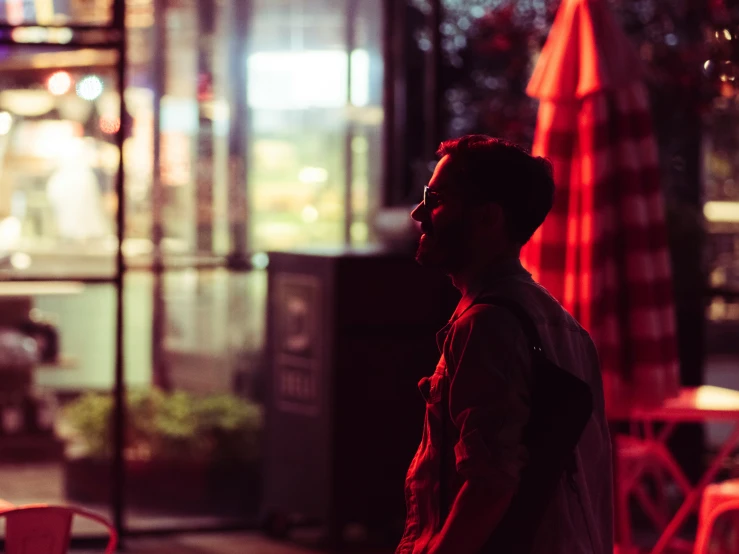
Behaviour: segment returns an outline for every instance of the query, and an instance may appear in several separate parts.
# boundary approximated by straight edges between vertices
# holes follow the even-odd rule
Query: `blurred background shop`
[[[443,138],[481,131],[531,145],[538,106],[524,91],[558,8],[558,0],[125,0],[0,0],[0,497],[15,503],[75,501],[106,514],[131,531],[253,526],[258,516],[267,357],[268,253],[312,249],[373,248],[381,243],[412,250],[413,230],[406,217],[433,169],[434,149]],[[652,72],[648,81],[668,216],[684,385],[714,384],[739,390],[737,335],[739,331],[739,113],[736,100],[737,12],[734,3],[689,0],[677,6],[660,0],[614,0],[608,3]],[[715,449],[727,432],[720,424],[691,429],[681,440]],[[115,406],[125,398],[126,420],[117,420]],[[123,181],[119,183],[120,145],[123,153]],[[687,455],[685,466],[701,463]],[[109,478],[125,475],[125,485]]]

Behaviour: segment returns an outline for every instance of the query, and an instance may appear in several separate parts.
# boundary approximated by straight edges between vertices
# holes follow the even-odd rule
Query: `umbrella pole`
[[[628,513],[628,496],[622,493],[621,483],[623,478],[622,473],[618,458],[617,443],[616,439],[618,432],[618,424],[610,420],[609,425],[612,451],[613,493],[614,505],[613,520],[613,539],[614,537],[615,554],[632,554],[633,549],[631,541]]]

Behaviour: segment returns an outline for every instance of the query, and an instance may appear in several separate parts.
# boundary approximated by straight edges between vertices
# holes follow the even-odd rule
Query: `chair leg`
[[[693,554],[739,554],[739,502],[735,501],[732,506],[720,505],[707,514],[704,521],[700,522],[695,544],[695,548]],[[716,548],[712,549],[711,539],[717,527],[717,523],[725,513],[730,521],[724,523],[730,523],[728,533],[723,533],[718,537],[715,544]]]
[[[658,466],[654,467],[651,467],[646,470],[646,474],[652,477],[654,482],[655,490],[653,497],[655,510],[661,514],[660,517],[665,523],[662,525],[665,526],[669,520],[670,508],[669,510],[668,496],[666,491],[669,475],[665,475],[664,468]]]
[[[663,528],[667,525],[668,520],[664,513],[660,511],[653,501],[646,492],[643,485],[640,484],[635,487],[634,494],[639,501],[642,508],[655,526],[658,530]]]
[[[618,515],[620,541],[625,547],[630,547],[633,539],[631,530],[630,519],[628,508],[628,499],[629,495],[627,490],[619,488],[616,508]]]
[[[658,505],[660,512],[666,516],[669,512],[669,506],[667,490],[667,486],[668,482],[664,472],[658,469],[659,470],[654,471],[654,477],[656,489],[656,502]]]
[[[735,512],[731,514],[732,525],[729,533],[730,539],[730,546],[732,554],[739,554],[739,512]]]
[[[665,468],[669,473],[671,477],[682,490],[683,494],[688,495],[692,489],[692,485],[682,470],[671,456],[667,452],[660,449],[659,452],[660,463],[664,464]]]
[[[713,522],[708,517],[708,521],[701,523],[698,530],[695,547],[694,554],[709,554],[709,542],[713,526]]]

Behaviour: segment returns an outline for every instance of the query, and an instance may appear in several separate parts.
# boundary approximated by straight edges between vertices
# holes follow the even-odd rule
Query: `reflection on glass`
[[[163,93],[160,103],[160,201],[162,208],[163,251],[168,254],[190,254],[198,256],[224,255],[230,252],[227,225],[229,168],[228,145],[230,125],[230,107],[227,98],[230,77],[225,69],[228,65],[226,27],[229,23],[225,4],[209,0],[187,1],[168,2],[163,13],[166,50],[164,58],[165,71],[160,83]]]
[[[254,0],[251,26],[236,33],[228,16],[240,0],[165,0],[162,4],[163,50],[153,49],[151,0],[127,0],[129,82],[123,92],[131,125],[124,142],[126,224],[123,248],[129,262],[150,261],[154,248],[153,200],[159,200],[166,268],[160,273],[129,263],[124,286],[124,364],[129,416],[124,454],[127,472],[127,524],[131,528],[222,523],[256,515],[260,436],[263,389],[267,249],[343,244],[347,222],[353,243],[370,241],[381,171],[382,74],[380,2],[359,2],[354,47],[346,51],[346,0]],[[0,61],[0,276],[107,277],[114,275],[117,242],[115,178],[121,156],[114,142],[121,125],[119,88],[113,76],[115,52],[82,49],[60,52],[16,48]],[[54,432],[63,444],[63,454],[29,475],[43,488],[36,490],[21,478],[11,501],[68,501],[102,509],[109,507],[110,448],[109,421],[112,408],[116,296],[114,286],[88,285],[71,295],[39,296],[35,305],[57,323],[65,367],[48,364],[35,371],[34,386],[52,399]],[[111,2],[53,1],[53,13],[27,12],[23,21],[103,22],[102,12],[84,12],[82,4],[106,10]],[[257,269],[242,273],[196,267],[199,261],[230,253],[236,243]],[[240,59],[228,42],[248,36],[250,57]],[[235,97],[234,75],[249,75]],[[235,140],[238,117],[250,126]],[[154,162],[155,139],[161,147],[158,168]],[[8,2],[0,4],[0,19],[7,14]],[[155,137],[155,118],[159,118],[161,134]],[[11,431],[18,417],[7,416]]]
[[[266,274],[261,271],[234,273],[223,270],[183,270],[167,272],[164,279],[166,322],[164,342],[165,364],[154,371],[169,371],[169,377],[158,379],[175,387],[206,393],[231,390],[257,378],[263,344],[266,289]]]
[[[707,247],[709,286],[714,289],[728,291],[739,291],[739,206],[735,181],[739,172],[739,159],[736,154],[739,143],[739,136],[736,131],[739,113],[735,104],[718,99],[704,119],[705,128],[703,157],[704,171],[704,199],[703,214],[708,232]],[[739,303],[735,297],[730,296],[726,298],[714,297],[711,301],[707,311],[707,316],[710,321],[727,323],[739,321]],[[676,165],[683,160],[675,160]]]
[[[63,504],[74,502],[109,517],[109,479],[97,483],[94,497],[87,496],[90,480],[77,470],[77,462],[93,429],[105,429],[107,425],[99,410],[74,410],[78,398],[91,390],[109,391],[112,385],[115,294],[112,287],[64,283],[7,283],[0,283],[0,448],[3,454],[0,460],[3,499],[14,504],[44,503]],[[75,534],[96,534],[102,531],[99,527],[83,524],[75,528]],[[110,449],[100,451],[100,461],[108,465]]]
[[[323,2],[294,2],[277,5],[256,1],[253,17],[251,51],[248,61],[248,104],[251,110],[253,139],[249,159],[250,228],[251,248],[256,251],[311,246],[330,246],[344,243],[345,219],[350,219],[351,240],[359,245],[369,239],[369,206],[377,195],[380,165],[379,160],[382,72],[378,67],[381,35],[379,27],[381,5],[363,6],[357,17],[355,47],[348,55],[345,34],[348,3],[337,0]],[[351,214],[345,211],[346,184],[352,187]],[[367,155],[373,156],[371,164],[367,162]]]
[[[129,271],[125,281],[125,373],[130,411],[125,455],[130,473],[127,488],[129,498],[128,523],[132,528],[219,523],[226,518],[242,519],[255,516],[257,495],[249,493],[259,483],[258,447],[261,419],[266,274],[261,270],[238,275],[224,270],[206,271],[185,270],[165,273],[167,311],[163,363],[154,367],[152,360],[152,304],[154,277],[149,271]],[[112,403],[114,353],[115,289],[110,285],[0,283],[0,328],[29,333],[28,319],[37,321],[36,334],[46,321],[56,330],[58,355],[47,361],[7,368],[10,352],[20,359],[14,336],[0,334],[0,431],[2,498],[15,503],[42,502],[78,504],[104,514],[109,507],[110,460],[112,444],[109,425]],[[157,386],[162,371],[168,372],[168,389]],[[214,462],[227,480],[213,478]],[[16,459],[11,456],[13,445],[22,447]],[[183,480],[193,485],[181,491]],[[238,491],[234,483],[246,486]]]
[[[106,25],[110,24],[112,17],[113,0],[0,0],[0,21],[12,25],[28,25],[32,24],[43,25]],[[130,4],[141,4],[143,0],[128,0]]]
[[[165,527],[176,521],[183,526],[221,524],[225,521],[241,521],[255,517],[258,506],[256,488],[261,477],[259,470],[263,365],[263,347],[266,277],[264,272],[235,273],[224,270],[185,270],[165,272],[163,276],[164,331],[159,346],[162,351],[155,364],[152,358],[153,345],[150,300],[156,277],[148,272],[131,272],[127,279],[127,338],[126,344],[129,420],[129,432],[134,438],[126,452],[129,526],[134,529]]]
[[[112,69],[103,65],[109,54],[93,52],[86,56],[87,64],[78,65],[80,51],[69,53],[75,67],[36,69],[36,62],[47,53],[17,49],[0,64],[2,84],[0,95],[0,254],[0,270],[42,275],[58,271],[59,257],[68,256],[67,268],[81,275],[111,275],[116,244],[116,196],[114,182],[120,159],[113,135],[120,126],[119,104]]]
[[[0,63],[0,271],[42,277],[53,271],[55,277],[108,277],[115,272],[114,256],[117,245],[115,182],[120,156],[114,142],[121,125],[119,110],[119,87],[113,75],[117,54],[110,50],[81,49],[66,51],[30,49],[20,46],[11,48]],[[127,0],[129,84],[125,91],[127,110],[132,124],[124,143],[125,182],[127,215],[124,252],[129,258],[149,260],[152,249],[151,199],[154,101],[151,82],[153,6],[151,0]],[[54,11],[53,22],[39,16],[44,0],[26,3],[26,22],[93,25],[109,23],[111,2],[107,0],[91,2],[76,0],[48,2]],[[64,32],[69,29],[51,29],[38,26],[13,29],[29,40],[49,40],[49,34]],[[14,8],[7,2],[0,5],[0,15],[10,13]]]
[[[250,56],[248,62],[249,87],[248,94],[250,107],[258,109],[288,110],[318,108],[339,108],[344,106],[347,100],[348,68],[347,53],[342,50],[256,52]],[[369,99],[369,56],[366,50],[353,50],[352,55],[352,70],[351,101],[354,106],[366,106]]]

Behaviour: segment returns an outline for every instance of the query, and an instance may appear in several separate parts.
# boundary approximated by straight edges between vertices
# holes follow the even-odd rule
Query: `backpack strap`
[[[531,349],[538,355],[544,355],[543,344],[536,326],[531,317],[519,303],[506,297],[494,296],[484,296],[475,300],[474,304],[481,304],[497,306],[504,308],[513,314],[518,321],[522,328]]]
[[[545,358],[542,341],[535,324],[526,311],[516,302],[505,297],[493,296],[484,296],[475,300],[472,305],[483,304],[498,306],[508,310],[519,322],[526,337],[532,352],[532,362],[535,366],[538,359]],[[442,527],[448,515],[450,506],[446,482],[446,450],[448,445],[447,426],[451,419],[448,414],[449,406],[449,380],[446,376],[442,388],[441,433],[440,443],[441,463],[439,470],[439,488],[440,520]],[[574,456],[570,466],[572,467],[574,460]],[[576,469],[572,468],[573,474]]]

